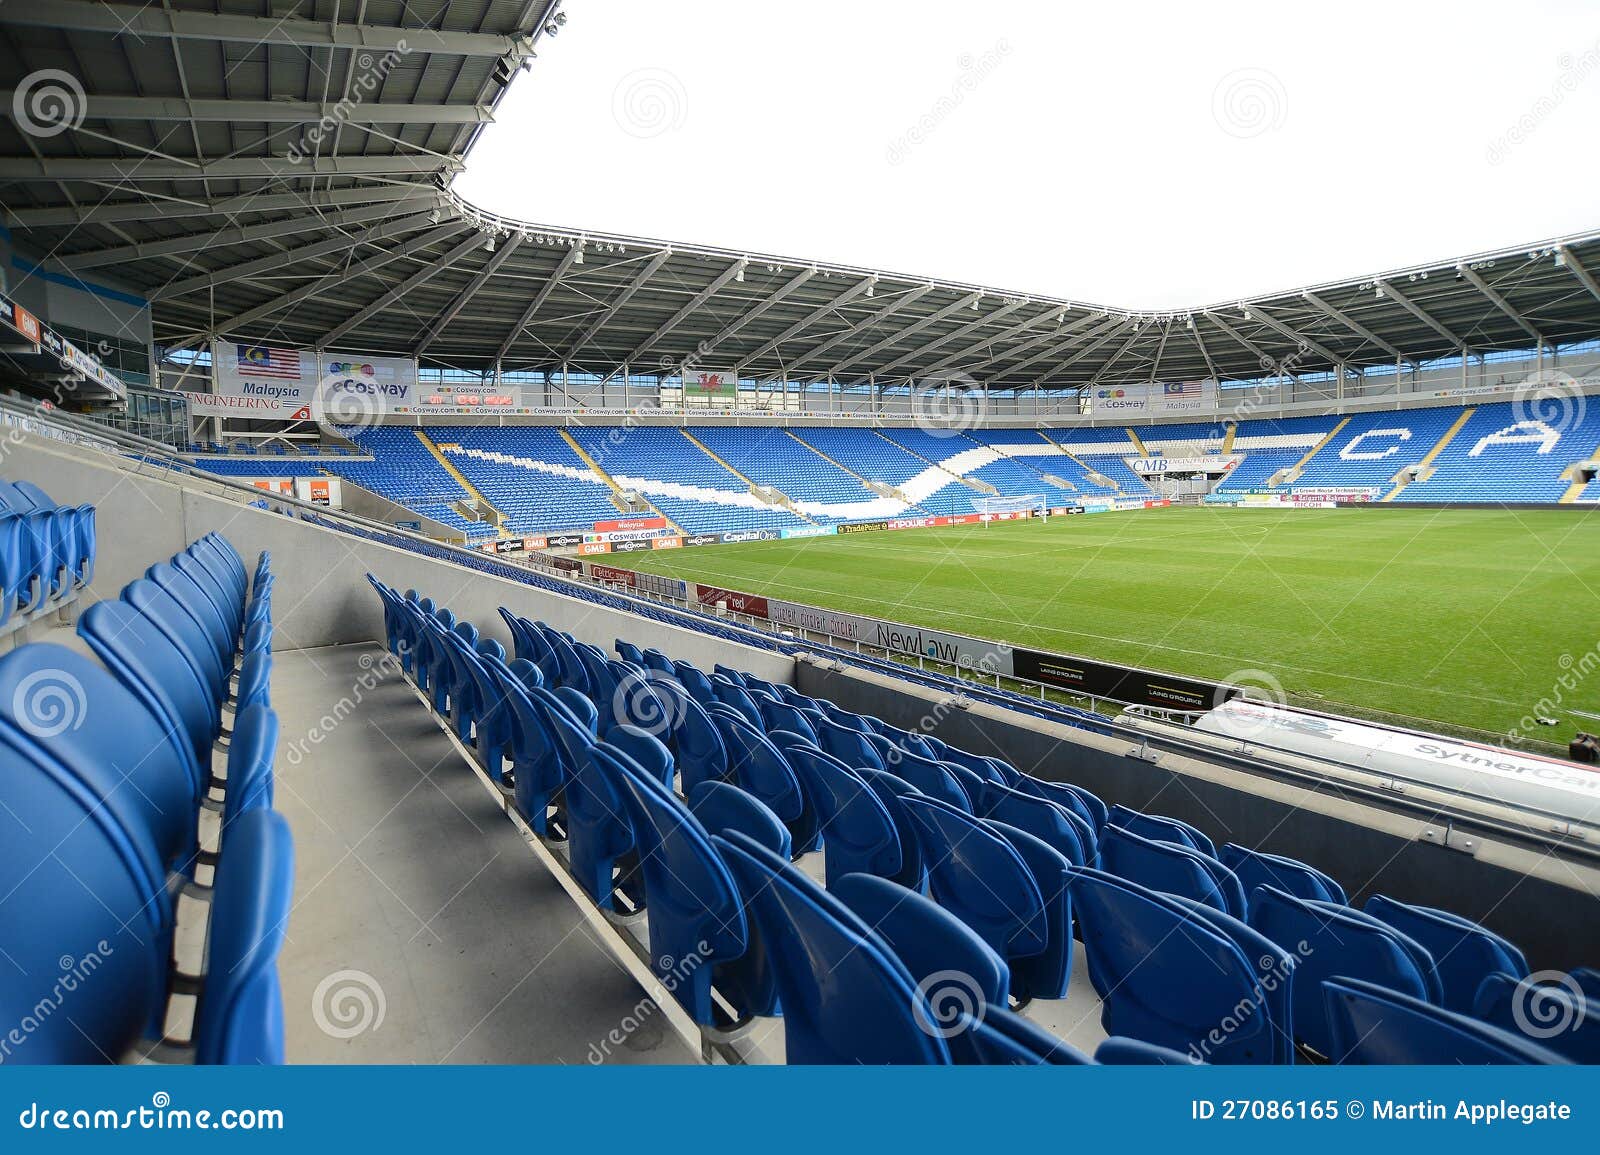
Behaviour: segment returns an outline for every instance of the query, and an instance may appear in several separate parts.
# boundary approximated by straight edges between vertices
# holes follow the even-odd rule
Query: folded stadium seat
[[[1293,1027],[1296,1040],[1327,1058],[1333,1046],[1320,984],[1333,977],[1368,980],[1438,1005],[1441,991],[1432,958],[1422,946],[1376,918],[1349,907],[1297,898],[1264,886],[1251,894],[1248,924],[1284,949],[1295,953],[1296,964],[1293,988]]]
[[[512,634],[515,657],[530,661],[539,667],[547,681],[553,681],[559,675],[559,664],[541,632],[536,629],[530,621],[520,617],[502,605],[498,612]]]
[[[1038,779],[1030,775],[1021,775],[1015,789],[1053,801],[1071,810],[1087,823],[1096,836],[1109,820],[1109,809],[1095,795],[1066,783]]]
[[[969,808],[975,813],[979,812],[987,790],[994,785],[989,779],[970,770],[963,766],[951,763],[939,763],[939,768],[955,780],[968,801]],[[886,764],[894,766],[903,758],[920,756],[907,754],[896,750],[897,757],[891,760],[886,760]]]
[[[718,701],[738,711],[753,727],[762,728],[763,722],[760,708],[747,690],[741,685],[731,681],[721,674],[712,674],[711,679]]]
[[[937,1021],[925,995],[891,948],[856,915],[794,867],[753,840],[733,832],[710,840],[738,881],[771,954],[780,1002],[784,1011],[786,1061],[790,1064],[946,1064],[951,1060],[945,1044],[927,1025]]]
[[[797,707],[782,701],[769,700],[759,703],[764,728],[768,731],[781,730],[797,734],[813,744],[818,744],[818,737],[804,713]]]
[[[1066,997],[1072,968],[1073,938],[1073,920],[1069,887],[1073,863],[1053,847],[1027,832],[999,821],[989,821],[988,826],[1003,837],[1020,856],[1031,873],[1041,896],[1046,917],[1047,942],[1044,950],[1037,954],[1016,959],[1012,964],[1012,995],[1020,1004],[1035,999],[1058,999]]]
[[[540,622],[534,622],[535,626],[541,633],[553,652],[560,671],[555,681],[556,688],[570,687],[586,694],[590,691],[586,669],[567,636]]]
[[[704,708],[717,700],[715,688],[708,677],[701,671],[689,663],[680,661],[673,663],[669,663],[669,667],[664,673],[677,679],[684,687],[692,698]]]
[[[226,693],[227,674],[215,652],[194,621],[178,601],[154,582],[141,578],[129,583],[122,591],[122,599],[154,623],[219,701]]]
[[[904,797],[921,793],[913,785],[887,772],[864,767],[853,771],[876,795],[893,821],[901,850],[901,869],[889,880],[920,893],[926,893],[928,889],[926,869],[922,856],[918,827],[904,803]]]
[[[235,613],[225,616],[210,592],[172,562],[153,564],[146,572],[146,578],[167,593],[188,616],[190,623],[204,635],[220,666],[226,671],[231,669],[236,640],[237,624]],[[222,597],[221,591],[216,591],[216,597]]]
[[[803,739],[782,730],[765,735],[736,717],[714,717],[728,754],[731,780],[770,807],[790,831],[796,856],[816,849],[819,841],[821,817],[816,802],[790,763],[788,752],[791,746],[804,743]]]
[[[1122,1037],[1113,1037],[1105,1040],[1098,1046],[1094,1054],[1094,1061],[1103,1065],[1163,1065],[1186,1066],[1196,1065],[1197,1061],[1193,1055],[1133,1039]]]
[[[1155,891],[1099,870],[1074,867],[1070,890],[1079,921],[1090,979],[1102,999],[1101,1021],[1106,1032],[1205,1057],[1208,1062],[1227,1064],[1287,1063],[1293,1061],[1288,986],[1294,960],[1243,923],[1214,909]],[[1234,1027],[1216,1037],[1224,1022]]]
[[[1208,837],[1188,823],[1165,816],[1148,814],[1115,804],[1108,812],[1107,822],[1149,839],[1183,844],[1217,860],[1217,848]]]
[[[1529,973],[1525,956],[1512,943],[1469,919],[1440,910],[1406,904],[1375,894],[1365,903],[1365,911],[1421,944],[1432,955],[1442,990],[1442,1006],[1464,1014],[1473,1014],[1475,997],[1486,976],[1502,972],[1520,980]]]
[[[692,696],[680,702],[681,711],[672,734],[672,746],[681,780],[681,788],[686,796],[704,782],[727,781],[730,771],[729,756],[719,728],[710,716]]]
[[[169,735],[153,713],[98,664],[64,647],[42,642],[24,646],[0,658],[0,728],[8,732],[14,748],[27,749],[32,757],[52,759],[84,781],[125,830],[149,835],[161,868],[192,876],[197,843],[197,807],[192,778],[180,748],[182,739]]]
[[[997,830],[951,804],[927,796],[911,795],[902,800],[917,826],[921,851],[928,872],[932,897],[980,934],[1015,969],[1017,960],[1040,954],[1050,946],[1048,913],[1034,873],[1016,849]]]
[[[195,1033],[196,1061],[203,1064],[282,1064],[284,1048],[282,1002],[276,966],[293,897],[293,845],[287,822],[269,809],[255,809],[236,818],[228,831],[226,852],[217,871],[207,952],[207,976],[197,1005]]]
[[[559,699],[547,689],[522,685],[503,686],[511,711],[512,795],[516,809],[537,835],[557,842],[566,838],[566,820],[562,794],[570,773],[551,718],[557,712],[568,713]],[[579,724],[568,714],[570,725]]]
[[[990,784],[985,790],[977,812],[981,817],[1022,829],[1051,846],[1076,866],[1094,865],[1096,841],[1081,818],[1054,802],[1005,787]]]
[[[1333,1061],[1344,1064],[1377,1065],[1411,1064],[1432,1065],[1527,1064],[1564,1064],[1571,1060],[1531,1039],[1372,982],[1336,978],[1322,982]]]
[[[951,767],[902,751],[892,767],[884,767],[896,776],[910,783],[923,793],[970,813],[973,803],[966,790],[957,779]]]
[[[494,782],[500,783],[504,780],[505,762],[512,745],[514,724],[513,709],[506,687],[513,683],[520,685],[521,681],[504,660],[504,651],[495,642],[481,643],[470,668],[475,681],[478,712],[474,728],[474,740],[479,761]],[[542,676],[532,663],[525,663],[525,670],[536,680],[535,684],[542,684]]]
[[[118,680],[159,719],[168,733],[181,736],[177,744],[182,752],[197,805],[211,784],[212,748],[221,720],[215,689],[204,684],[193,667],[155,624],[128,603],[103,601],[89,607],[80,619],[78,633]]]
[[[742,894],[699,820],[668,788],[639,770],[628,758],[617,760],[637,844],[646,893],[649,944],[653,971],[698,1024],[717,1025],[711,995],[716,964],[737,960],[747,952],[747,927]]]
[[[784,748],[784,754],[817,813],[825,862],[825,884],[830,891],[846,874],[859,873],[890,879],[898,876],[903,864],[898,831],[884,804],[855,772],[825,753],[798,740]]]
[[[12,771],[0,776],[0,940],[9,974],[0,987],[0,1013],[13,1027],[6,1061],[29,1063],[94,1063],[118,1060],[158,1016],[166,994],[172,922],[165,867],[151,834],[140,825],[143,814],[131,812],[106,767],[97,765],[97,779],[87,782],[34,747],[17,746],[13,730],[0,726],[0,756]],[[78,991],[67,1008],[51,1008],[52,990],[70,974]]]
[[[788,831],[766,805],[738,787],[726,782],[703,782],[690,797],[689,808],[709,834],[727,836],[733,832],[749,838],[785,861],[791,856],[792,845]],[[718,968],[716,978],[718,989],[736,1006],[753,1016],[781,1015],[776,978],[769,953],[752,911],[746,902],[747,944],[745,955]]]
[[[1245,896],[1237,878],[1220,863],[1185,845],[1148,839],[1123,828],[1112,822],[1103,830],[1098,844],[1102,869],[1151,889],[1198,900],[1239,918],[1246,914]]]
[[[1259,887],[1267,886],[1301,898],[1347,905],[1346,893],[1332,878],[1302,862],[1285,857],[1252,850],[1230,843],[1221,847],[1219,860],[1236,874],[1247,897]]]
[[[646,648],[642,652],[646,668],[654,669],[668,675],[676,673],[676,667],[674,663],[658,650],[654,648]]]
[[[1600,1005],[1563,983],[1539,983],[1502,974],[1486,976],[1475,998],[1472,1012],[1474,1017],[1581,1064],[1600,1064]]]
[[[578,882],[601,909],[614,911],[613,893],[622,881],[616,877],[619,860],[635,850],[636,842],[626,803],[623,762],[628,756],[608,743],[598,742],[576,755],[573,772],[565,788],[569,868]],[[635,889],[626,894],[634,910],[646,904]]]
[[[234,819],[251,810],[272,807],[274,798],[273,765],[278,744],[279,726],[276,714],[265,705],[255,704],[242,709],[237,716],[228,750],[226,788],[224,799],[222,842],[227,842],[229,828]]]
[[[961,1000],[979,999],[1005,1007],[1010,993],[1010,972],[1004,960],[971,928],[927,897],[879,876],[854,872],[829,885],[827,892],[848,908],[888,945],[928,998],[936,1015],[945,1015],[940,993]],[[951,983],[950,989],[940,992],[940,983]]]

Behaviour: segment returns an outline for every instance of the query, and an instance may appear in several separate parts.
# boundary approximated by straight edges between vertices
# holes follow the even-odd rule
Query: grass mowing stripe
[[[624,565],[756,593],[1033,646],[1215,679],[1256,667],[1280,678],[1293,699],[1361,713],[1390,714],[1464,732],[1503,734],[1535,711],[1564,719],[1565,727],[1539,730],[1539,740],[1565,740],[1576,723],[1572,710],[1600,706],[1600,686],[1571,685],[1576,659],[1600,644],[1600,510],[1384,510],[1287,511],[1174,508],[1159,511],[720,546],[618,559]]]

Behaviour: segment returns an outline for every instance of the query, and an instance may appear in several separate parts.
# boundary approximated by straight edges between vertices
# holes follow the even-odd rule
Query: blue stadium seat
[[[1474,1017],[1576,1062],[1588,1065],[1600,1064],[1600,1004],[1586,998],[1577,983],[1538,983],[1529,978],[1518,979],[1504,973],[1485,977],[1474,1000],[1472,1013]]]
[[[1245,914],[1245,896],[1236,876],[1219,862],[1186,845],[1145,838],[1112,822],[1102,832],[1099,845],[1101,867],[1107,871],[1151,889],[1198,900],[1241,919]]]
[[[1295,1038],[1327,1058],[1333,1046],[1320,984],[1331,978],[1351,978],[1373,982],[1437,1005],[1442,997],[1432,958],[1423,947],[1377,919],[1352,908],[1297,898],[1264,886],[1250,896],[1249,925],[1296,957],[1293,1020]]]
[[[1168,817],[1144,813],[1116,804],[1108,811],[1107,824],[1117,826],[1151,840],[1172,842],[1187,846],[1215,860],[1217,856],[1216,846],[1207,836],[1188,823]]]
[[[1247,896],[1263,885],[1305,899],[1347,905],[1346,893],[1336,882],[1324,873],[1294,859],[1252,850],[1230,843],[1222,847],[1219,856],[1221,862],[1234,872]]]
[[[947,1041],[953,1059],[957,1065],[1092,1065],[1092,1060],[1030,1020],[1012,1012],[1002,1004],[992,1003],[976,1008],[975,1013],[961,1012],[951,1028]]]
[[[1330,1058],[1337,1063],[1368,1065],[1414,1064],[1433,1065],[1527,1064],[1559,1064],[1571,1061],[1532,1041],[1478,1019],[1458,1013],[1376,983],[1347,978],[1325,980],[1321,985],[1329,1028]]]
[[[789,1064],[945,1064],[951,1061],[945,1043],[927,1026],[936,1021],[926,998],[891,948],[845,906],[784,860],[738,833],[713,836],[712,843],[737,878],[772,955],[780,1002],[784,1010],[786,1059]]]
[[[1520,950],[1504,938],[1463,917],[1435,909],[1405,904],[1378,894],[1368,899],[1364,910],[1422,945],[1432,956],[1441,987],[1443,1007],[1471,1015],[1479,988],[1490,974],[1505,973],[1519,979],[1528,975],[1528,963]]]
[[[822,838],[827,886],[830,891],[846,874],[861,873],[889,879],[897,877],[902,867],[902,854],[897,829],[884,804],[856,773],[820,750],[800,743],[787,746],[785,754],[815,810]]]
[[[195,1041],[197,1062],[204,1064],[281,1064],[285,1056],[282,1002],[276,965],[291,907],[293,883],[293,846],[288,824],[275,811],[257,808],[237,817],[231,824],[213,895],[206,982],[196,1010]]]

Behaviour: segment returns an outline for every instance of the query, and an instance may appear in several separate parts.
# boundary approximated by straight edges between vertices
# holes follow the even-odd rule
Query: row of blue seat
[[[23,976],[0,985],[0,1019],[26,1026],[8,1037],[6,1060],[39,1063],[115,1062],[132,1056],[161,1057],[184,1045],[200,1063],[282,1062],[283,1030],[276,966],[292,885],[292,846],[287,823],[271,810],[278,723],[269,703],[272,631],[270,559],[263,553],[252,577],[227,539],[212,533],[124,587],[119,600],[98,602],[83,614],[77,632],[103,666],[76,650],[40,641],[0,658],[0,746],[18,771],[0,778],[0,950]],[[202,901],[207,914],[203,975],[179,972],[173,950],[180,894]],[[194,1028],[187,1040],[164,1037],[173,997],[195,994]]]
[[[92,505],[68,506],[59,505],[33,482],[0,482],[0,632],[10,632],[69,603],[92,582],[95,554],[95,512]]]
[[[1525,1037],[1495,1040],[1500,1056],[1543,1061],[1586,1057],[1594,1039],[1579,1028],[1542,1048],[1511,1011],[1518,1002],[1573,999],[1563,988],[1528,985],[1526,962],[1516,947],[1467,919],[1377,896],[1356,911],[1335,881],[1305,864],[1231,845],[1218,850],[1203,833],[1179,821],[1102,804],[1085,790],[1022,776],[998,760],[974,758],[927,735],[906,732],[725,668],[710,675],[619,640],[617,661],[544,625],[504,612],[518,655],[502,667],[529,692],[523,727],[542,736],[530,749],[518,742],[488,750],[490,774],[510,780],[519,809],[541,835],[566,835],[574,874],[601,906],[643,906],[650,872],[617,767],[624,759],[667,792],[680,780],[690,813],[751,811],[727,797],[730,786],[771,815],[791,857],[824,844],[828,888],[863,873],[932,897],[982,935],[1008,968],[1011,998],[1061,997],[1070,967],[1072,900],[1108,1030],[1178,1049],[1192,1048],[1238,1005],[1260,1006],[1254,1022],[1200,1052],[1213,1061],[1293,1061],[1297,1044],[1316,1055],[1358,1062],[1381,1046],[1402,1053],[1385,1034],[1340,1032],[1351,1007],[1376,996],[1417,999],[1438,1029],[1463,1018],[1480,1035],[1503,1027]],[[386,591],[390,643],[403,653],[411,638],[437,632],[435,606]],[[452,712],[451,671],[423,660],[417,674],[434,678],[435,707]],[[489,684],[485,718],[495,716],[494,686],[477,678],[478,693]],[[464,738],[476,733],[464,714],[455,715]],[[1181,929],[1183,944],[1156,951]],[[1567,1007],[1581,1025],[1586,1006]]]

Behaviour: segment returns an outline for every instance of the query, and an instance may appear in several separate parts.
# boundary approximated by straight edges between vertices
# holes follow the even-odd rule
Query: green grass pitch
[[[1164,510],[709,547],[617,559],[625,565],[735,589],[1028,646],[1221,680],[1255,669],[1279,678],[1291,701],[1339,712],[1404,719],[1493,741],[1515,729],[1535,743],[1565,742],[1576,729],[1600,728],[1600,720],[1571,715],[1570,709],[1600,711],[1600,510],[1280,510],[1177,507]],[[1523,717],[1541,712],[1561,719],[1560,727],[1524,729]]]

